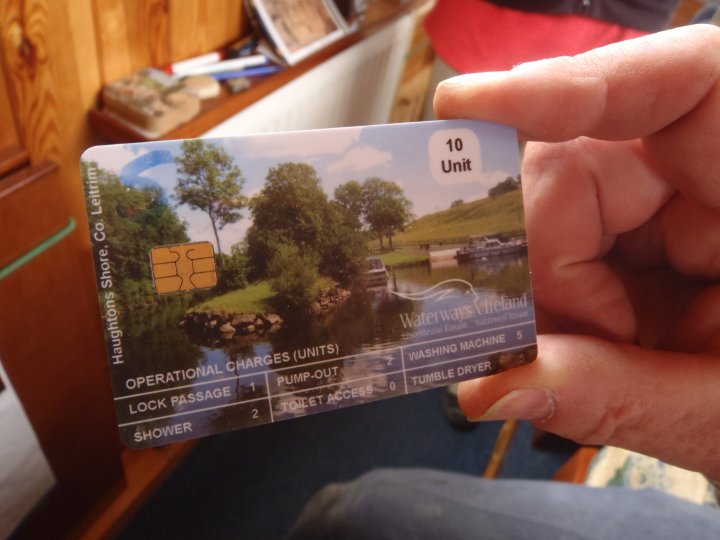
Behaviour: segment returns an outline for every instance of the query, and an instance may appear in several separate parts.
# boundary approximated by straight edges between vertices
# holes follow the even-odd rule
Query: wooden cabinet
[[[24,164],[28,162],[29,156],[22,146],[11,107],[6,85],[0,79],[0,176],[5,175]]]
[[[96,106],[97,95],[103,83],[151,63],[165,63],[222,45],[237,37],[244,23],[241,2],[226,0],[147,0],[3,0],[0,4],[0,356],[58,482],[18,531],[17,538],[73,537],[80,533],[88,515],[123,489],[125,481],[123,463],[124,452],[118,437],[103,340],[79,169],[79,157],[86,148],[100,142],[87,122],[88,112]],[[155,459],[150,474],[157,478],[177,452],[150,452],[146,455]]]
[[[100,79],[90,65],[86,72],[82,60],[94,52],[90,2],[6,1],[0,5],[0,228],[0,357],[58,482],[16,533],[18,538],[62,537],[70,533],[99,498],[121,486],[123,480],[119,442],[115,426],[95,289],[91,256],[86,233],[78,159],[81,150],[92,138],[84,115],[92,104]]]
[[[96,500],[121,484],[120,444],[116,432],[91,262],[83,231],[64,203],[59,168],[49,161],[22,168],[0,181],[0,228],[3,248],[0,254],[0,358],[40,442],[41,447],[57,480],[56,486],[18,533],[18,538],[42,538],[52,531],[61,535],[72,530]]]

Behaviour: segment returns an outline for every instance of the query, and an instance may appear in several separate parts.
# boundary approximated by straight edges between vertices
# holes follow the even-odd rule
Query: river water
[[[188,437],[285,419],[433,387],[459,380],[490,374],[534,359],[535,332],[527,255],[458,263],[453,259],[432,264],[390,270],[388,286],[355,293],[336,312],[321,320],[310,319],[286,324],[278,332],[261,337],[238,337],[209,344],[193,342],[179,324],[185,311],[183,306],[152,315],[129,329],[128,355],[135,363],[127,375],[131,388],[116,388],[116,395],[126,396],[116,402],[123,436],[141,444],[170,434],[151,433],[153,427],[174,425],[173,440],[185,429]],[[169,374],[169,378],[153,378],[153,374]]]

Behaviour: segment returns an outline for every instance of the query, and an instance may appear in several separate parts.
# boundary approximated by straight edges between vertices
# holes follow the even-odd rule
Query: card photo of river
[[[475,121],[446,121],[96,147],[84,153],[82,165],[100,301],[121,436],[130,447],[145,447],[335,409],[487,375],[530,362],[536,357],[534,312],[524,224],[517,138],[512,128]]]

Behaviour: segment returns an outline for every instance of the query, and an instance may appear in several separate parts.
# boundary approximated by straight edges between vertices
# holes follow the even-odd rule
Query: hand
[[[540,333],[538,359],[528,366],[460,385],[460,403],[469,419],[530,419],[539,427],[585,444],[611,444],[640,452],[720,479],[720,198],[720,28],[695,25],[605,47],[571,58],[559,58],[522,65],[509,72],[460,76],[439,84],[434,103],[439,118],[477,118],[515,126],[527,143],[522,173],[533,284]]]

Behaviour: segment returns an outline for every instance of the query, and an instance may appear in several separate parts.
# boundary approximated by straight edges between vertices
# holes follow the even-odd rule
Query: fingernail
[[[503,71],[498,71],[496,72],[485,72],[465,74],[459,75],[442,81],[441,84],[446,85],[465,85],[485,83],[503,80],[507,77],[507,72]]]
[[[477,418],[471,419],[471,421],[484,421],[513,419],[532,420],[548,419],[554,412],[556,403],[553,395],[548,391],[541,389],[521,389],[513,391],[506,395],[495,403],[481,416]]]

